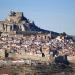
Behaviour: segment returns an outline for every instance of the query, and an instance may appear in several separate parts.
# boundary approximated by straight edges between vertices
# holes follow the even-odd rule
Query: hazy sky
[[[75,35],[75,0],[0,0],[0,20],[2,20],[7,17],[9,11],[11,10],[20,11],[24,12],[24,15],[29,19],[32,21],[34,20],[36,25],[41,28],[46,29],[53,31],[60,32],[64,32]]]

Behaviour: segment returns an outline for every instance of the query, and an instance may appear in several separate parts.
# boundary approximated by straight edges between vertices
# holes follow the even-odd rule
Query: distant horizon
[[[12,0],[14,1],[6,0],[8,1],[2,0],[0,0],[0,10],[1,8],[0,15],[0,21],[4,20],[8,15],[8,12],[11,10],[23,12],[25,17],[32,21],[34,21],[37,26],[43,29],[56,32],[60,33],[65,32],[68,34],[73,35],[75,35],[75,0],[60,0],[62,1],[58,0],[37,0],[39,1],[35,0],[30,0],[32,1],[28,0],[22,0],[24,1],[20,0],[18,1]]]

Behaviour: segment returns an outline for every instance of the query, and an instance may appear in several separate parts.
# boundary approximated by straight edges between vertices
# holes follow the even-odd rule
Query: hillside
[[[16,31],[18,33],[23,33],[21,32],[26,33],[26,32],[31,33],[40,33],[38,32],[43,33],[50,33],[54,36],[60,35],[59,34],[59,33],[47,30],[40,28],[33,22],[30,22],[29,19],[28,19],[24,16],[23,12],[19,12],[12,11],[8,14],[10,15],[3,21],[0,21],[0,32],[7,32]]]

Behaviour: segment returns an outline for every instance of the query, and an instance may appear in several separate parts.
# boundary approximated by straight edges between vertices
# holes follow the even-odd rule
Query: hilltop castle
[[[30,22],[29,19],[27,19],[26,17],[24,17],[23,12],[15,12],[15,11],[10,11],[9,16],[4,21],[0,21],[0,32],[14,32],[14,31],[18,33],[21,33],[21,34],[26,32],[28,32],[28,33],[38,33],[38,32],[49,33],[50,31],[39,28],[38,26],[36,26],[34,22]],[[23,32],[21,33],[21,32]]]
[[[11,11],[8,17],[8,18],[5,19],[5,21],[0,21],[0,31],[3,32],[17,31],[25,31],[26,29],[25,25],[26,27],[29,23],[27,19],[27,18],[24,17],[23,12],[17,12]]]

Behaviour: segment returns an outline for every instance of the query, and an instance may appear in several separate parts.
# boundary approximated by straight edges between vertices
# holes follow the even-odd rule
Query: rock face
[[[1,33],[5,32],[3,33],[7,33],[11,32],[9,33],[16,32],[16,34],[24,34],[22,35],[27,34],[31,34],[44,33],[48,33],[46,34],[50,33],[52,37],[55,37],[59,35],[59,33],[55,32],[42,29],[37,26],[36,26],[34,22],[30,22],[29,19],[28,20],[25,16],[24,18],[23,12],[20,12],[10,11],[9,15],[4,21],[0,21],[0,31]]]
[[[0,31],[3,32],[17,31],[17,32],[21,31],[19,32],[24,31],[28,31],[41,32],[48,32],[49,34],[49,31],[47,30],[41,29],[36,26],[34,22],[31,23],[25,16],[24,18],[23,12],[17,12],[11,11],[8,17],[8,18],[5,19],[5,21],[0,21]]]

